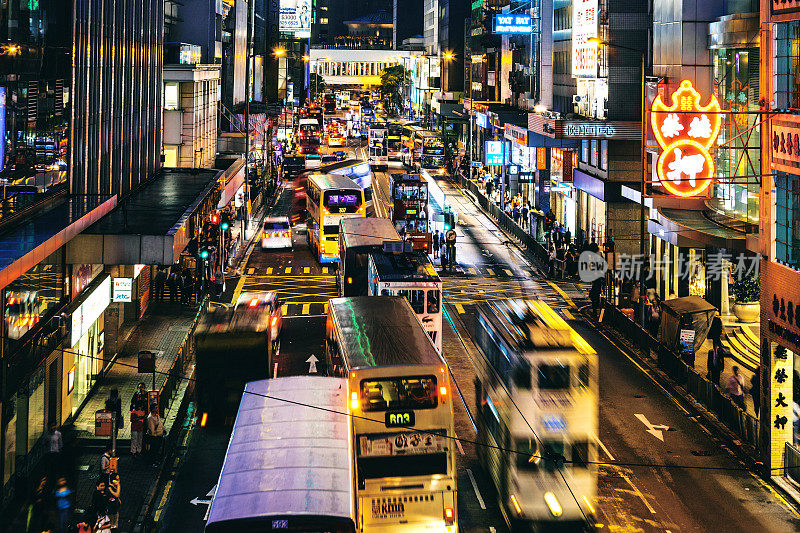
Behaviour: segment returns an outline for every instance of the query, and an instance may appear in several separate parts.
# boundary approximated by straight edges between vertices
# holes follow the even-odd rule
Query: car
[[[345,140],[341,134],[341,133],[337,132],[336,134],[330,134],[328,140],[328,146],[335,146],[340,147],[345,145]]]
[[[269,324],[270,330],[270,336],[273,342],[277,344],[282,326],[282,308],[281,303],[275,291],[247,291],[241,293],[233,308],[246,307],[252,309],[268,309],[271,316]]]
[[[261,249],[292,248],[292,231],[289,218],[285,216],[279,217],[267,217],[264,221],[262,229],[261,244]]]

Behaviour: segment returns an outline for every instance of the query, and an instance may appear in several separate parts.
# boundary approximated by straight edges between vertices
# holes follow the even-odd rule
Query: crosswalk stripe
[[[252,267],[248,269],[248,275],[250,275],[254,274],[255,270],[256,269]]]
[[[310,306],[310,304],[303,304],[301,312],[301,314],[305,315],[309,314]]]
[[[267,270],[267,275],[271,275],[273,271],[273,267],[268,267]]]
[[[572,314],[568,309],[561,309],[562,313],[565,317],[566,318],[570,320],[574,320],[575,318]]]
[[[292,270],[292,267],[286,267],[285,269],[285,273],[288,274],[290,274]]]
[[[455,304],[455,307],[459,314],[463,314],[465,311],[462,305],[460,304]]]
[[[310,267],[304,267],[304,273],[306,274],[310,273]]]
[[[508,269],[504,269],[504,271],[508,276],[512,276],[514,275],[512,271]]]
[[[322,272],[323,274],[327,274],[328,272],[328,267],[322,267]]]
[[[468,270],[470,274],[475,275],[477,274],[477,272],[475,268],[469,268]]]
[[[490,268],[486,268],[487,273],[491,276],[493,276],[495,275],[494,271]]]
[[[288,304],[283,304],[282,307],[282,315],[287,315],[288,313]]]

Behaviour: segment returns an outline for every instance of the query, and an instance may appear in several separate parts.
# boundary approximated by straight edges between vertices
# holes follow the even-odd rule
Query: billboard
[[[280,10],[279,31],[293,33],[297,36],[299,34],[310,34],[311,29],[312,9],[312,5],[311,0],[280,0]]]
[[[530,34],[533,30],[532,19],[531,15],[525,14],[515,15],[517,14],[494,14],[494,34]]]
[[[598,59],[597,54],[597,44],[588,41],[589,39],[598,37],[598,0],[573,0],[572,51],[572,77],[588,77],[593,78],[597,76]]]

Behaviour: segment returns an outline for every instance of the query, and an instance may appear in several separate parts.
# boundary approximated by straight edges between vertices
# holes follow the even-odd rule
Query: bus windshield
[[[423,153],[433,155],[444,155],[444,146],[441,140],[433,137],[429,137],[424,139],[423,144]]]
[[[361,380],[362,407],[364,411],[384,411],[394,409],[429,409],[437,407],[436,380],[434,376],[387,378],[372,380]]]

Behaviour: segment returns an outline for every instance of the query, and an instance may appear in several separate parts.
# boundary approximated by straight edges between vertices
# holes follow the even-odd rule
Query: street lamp
[[[647,251],[645,244],[645,237],[646,233],[645,222],[645,197],[647,165],[646,160],[646,127],[647,123],[646,106],[646,98],[645,75],[647,55],[645,51],[616,44],[602,41],[597,38],[591,38],[587,40],[599,46],[606,46],[635,52],[641,54],[641,144],[640,148],[641,180],[640,184],[641,188],[640,199],[640,255],[643,262]],[[645,307],[642,299],[645,294],[642,277],[640,274],[640,323],[644,328],[645,320]]]

